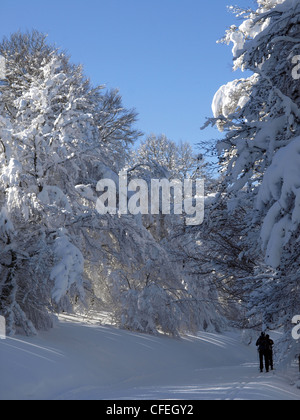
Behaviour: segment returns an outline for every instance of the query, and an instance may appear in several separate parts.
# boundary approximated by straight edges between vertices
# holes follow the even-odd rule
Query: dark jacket
[[[257,339],[256,345],[258,348],[259,352],[267,352],[269,347],[269,344],[267,339],[265,335],[261,335],[258,340]]]
[[[266,339],[267,351],[272,352],[273,350],[274,342],[273,340],[268,337],[270,336],[266,336]]]

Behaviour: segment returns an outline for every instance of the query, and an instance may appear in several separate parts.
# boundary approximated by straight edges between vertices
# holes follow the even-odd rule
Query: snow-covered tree
[[[131,164],[148,164],[152,162],[167,170],[169,172],[169,176],[179,179],[187,177],[199,178],[204,175],[204,168],[203,155],[195,153],[190,143],[186,142],[181,142],[177,144],[173,141],[169,139],[164,135],[157,136],[152,134],[143,141],[137,150],[132,153],[131,158]]]
[[[72,65],[66,55],[47,43],[44,35],[35,31],[26,34],[18,33],[0,43],[0,54],[6,59],[6,75],[0,86],[0,227],[1,231],[0,250],[1,275],[0,286],[0,313],[7,319],[8,335],[20,330],[29,335],[39,329],[52,327],[52,312],[71,311],[80,303],[96,309],[108,309],[121,327],[156,334],[159,330],[172,335],[200,326],[210,328],[212,317],[203,310],[202,318],[198,316],[201,308],[193,279],[184,272],[168,239],[177,225],[182,227],[182,217],[158,217],[159,223],[149,217],[147,221],[140,215],[102,215],[97,212],[97,185],[99,180],[109,178],[118,184],[119,172],[127,165],[129,180],[139,176],[148,180],[155,175],[159,178],[191,176],[199,170],[199,161],[187,144],[177,146],[164,138],[163,162],[159,157],[144,156],[129,169],[130,147],[140,134],[135,128],[136,113],[123,107],[118,91],[104,91],[103,87],[93,88],[80,66]]]
[[[169,299],[175,299],[172,306],[177,309],[172,316],[174,321],[179,321],[177,326],[183,330],[207,330],[214,331],[222,329],[226,324],[224,313],[216,285],[203,272],[199,255],[201,251],[205,253],[203,244],[200,244],[198,228],[193,229],[186,226],[184,215],[175,215],[171,211],[171,215],[160,214],[142,216],[141,221],[143,225],[156,241],[157,246],[161,249],[160,254],[165,262],[158,263],[165,268],[163,277],[166,290],[173,290],[174,294],[169,295]],[[169,180],[183,180],[187,178],[196,179],[205,177],[205,166],[202,155],[195,153],[191,145],[187,143],[178,145],[164,136],[156,136],[152,135],[146,139],[134,153],[128,173],[130,179],[139,178],[146,180],[150,191],[151,178],[165,178]],[[147,295],[156,290],[147,288]],[[170,205],[174,207],[174,196]],[[153,295],[153,302],[157,300]],[[155,276],[159,279],[159,275]]]
[[[259,0],[257,11],[233,9],[244,20],[240,26],[232,26],[227,32],[223,42],[233,43],[234,68],[250,71],[252,75],[247,78],[236,80],[221,87],[214,97],[213,108],[215,119],[210,121],[226,133],[226,137],[217,144],[224,180],[218,199],[219,205],[222,201],[227,207],[224,215],[247,209],[242,221],[241,237],[237,243],[244,248],[243,256],[255,262],[256,268],[254,274],[248,278],[248,291],[252,291],[251,298],[251,315],[262,314],[265,322],[270,328],[283,325],[290,333],[290,321],[299,309],[299,255],[298,251],[299,227],[299,153],[300,115],[299,82],[295,76],[296,70],[295,66],[300,47],[300,5],[298,1],[290,0]],[[260,254],[262,249],[263,259]]]
[[[129,146],[139,134],[132,126],[135,121],[136,114],[123,108],[120,95],[115,91],[102,93],[102,88],[93,89],[83,74],[81,67],[72,65],[66,55],[47,45],[45,36],[35,31],[27,34],[18,33],[0,43],[1,55],[6,59],[6,77],[0,86],[1,125],[0,132],[1,147],[0,196],[2,241],[1,252],[0,312],[7,318],[8,333],[12,333],[19,327],[27,333],[34,333],[36,329],[51,327],[51,311],[71,308],[75,302],[84,297],[85,274],[84,265],[88,234],[84,236],[88,229],[86,221],[87,217],[100,219],[94,207],[90,207],[85,192],[95,187],[102,174],[102,162],[109,163],[118,170],[122,167]]]

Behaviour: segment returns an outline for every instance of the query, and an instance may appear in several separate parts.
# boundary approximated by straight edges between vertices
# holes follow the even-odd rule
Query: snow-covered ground
[[[87,324],[68,317],[61,317],[57,326],[52,330],[32,338],[17,337],[0,340],[0,399],[95,399],[110,400],[131,399],[135,400],[172,399],[197,400],[208,399],[227,399],[300,400],[300,391],[293,387],[283,374],[276,373],[262,374],[258,373],[258,362],[255,348],[243,345],[234,334],[220,335],[208,333],[199,333],[198,337],[192,336],[177,340],[165,337],[157,337],[123,331],[113,327]]]

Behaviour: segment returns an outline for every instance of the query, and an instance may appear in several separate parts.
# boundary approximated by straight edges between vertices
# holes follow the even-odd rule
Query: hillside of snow
[[[235,334],[220,335],[205,333],[176,340],[162,336],[156,337],[120,330],[110,326],[102,326],[84,323],[72,318],[61,317],[57,326],[49,332],[42,333],[35,337],[27,338],[18,336],[0,341],[0,400],[6,399],[89,400],[93,399],[110,400],[131,399],[135,400],[178,399],[192,400],[217,399],[276,400],[281,399],[300,400],[300,392],[280,373],[259,374],[256,348],[243,345]]]

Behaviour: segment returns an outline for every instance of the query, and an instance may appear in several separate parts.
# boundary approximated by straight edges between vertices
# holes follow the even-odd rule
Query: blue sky
[[[138,128],[146,134],[165,134],[174,141],[189,141],[196,145],[199,141],[216,137],[219,133],[214,129],[199,131],[206,117],[211,115],[211,104],[213,96],[219,86],[240,76],[232,72],[231,67],[232,61],[231,48],[216,43],[224,34],[227,27],[238,22],[232,14],[228,12],[226,6],[232,4],[244,7],[255,7],[255,0],[59,0],[8,0],[0,5],[1,14],[0,37],[8,36],[15,31],[37,29],[49,35],[49,41],[66,50],[71,56],[72,62],[84,64],[85,74],[90,77],[94,85],[104,84],[109,88],[119,88],[124,104],[127,108],[136,108],[139,115]]]

